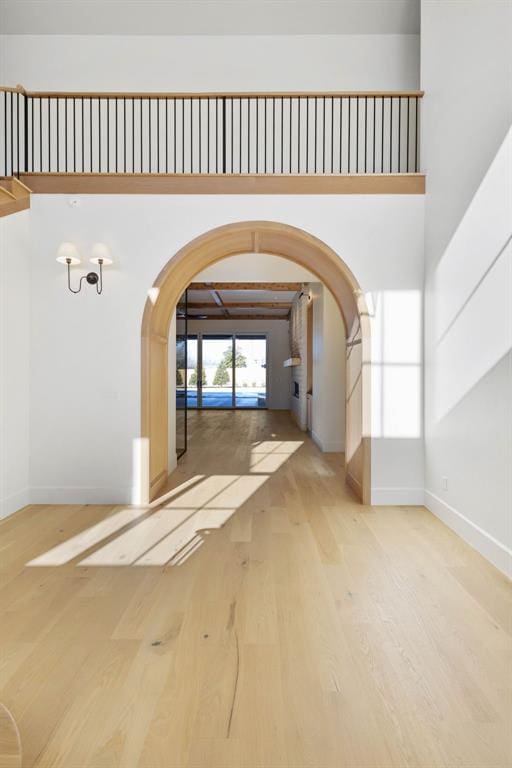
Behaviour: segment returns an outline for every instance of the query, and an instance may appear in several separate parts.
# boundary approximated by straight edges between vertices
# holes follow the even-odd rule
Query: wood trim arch
[[[141,358],[141,435],[149,445],[147,476],[149,480],[148,499],[153,499],[167,480],[168,451],[167,360],[167,340],[170,322],[181,294],[199,273],[216,262],[231,256],[246,253],[265,253],[283,257],[307,269],[328,287],[339,307],[347,336],[359,325],[361,342],[361,438],[353,468],[347,467],[350,484],[364,503],[370,503],[371,473],[370,438],[370,322],[364,296],[352,272],[339,256],[327,244],[301,229],[281,223],[265,221],[246,221],[221,226],[208,231],[189,242],[176,253],[162,269],[149,292],[142,319]]]

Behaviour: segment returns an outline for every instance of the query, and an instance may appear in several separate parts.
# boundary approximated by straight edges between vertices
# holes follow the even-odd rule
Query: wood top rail
[[[259,92],[147,92],[117,92],[43,91],[27,91],[23,86],[19,85],[15,87],[0,86],[0,91],[21,93],[29,97],[40,98],[82,98],[91,99],[95,98],[144,99],[190,99],[213,98],[324,98],[358,97],[379,98],[401,97],[422,98],[424,94],[422,90],[400,91],[349,91],[323,92],[319,91]]]

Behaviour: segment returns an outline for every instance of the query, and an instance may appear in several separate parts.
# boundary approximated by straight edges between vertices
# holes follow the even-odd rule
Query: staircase
[[[0,177],[0,218],[30,208],[30,189],[18,179],[14,177]]]

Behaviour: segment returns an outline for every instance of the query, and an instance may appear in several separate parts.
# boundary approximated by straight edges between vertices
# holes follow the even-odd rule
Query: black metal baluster
[[[289,101],[289,173],[292,174],[292,99],[290,96]]]
[[[259,172],[259,161],[258,157],[259,151],[259,99],[260,98],[256,97],[256,174],[260,173]]]
[[[351,171],[351,102],[352,100],[350,96],[348,98],[348,164],[347,171],[350,175]]]
[[[81,172],[85,174],[85,140],[84,127],[85,123],[84,116],[84,105],[85,101],[83,97],[81,97],[81,133],[82,155],[82,165]]]
[[[123,97],[123,172],[126,173],[126,164],[127,160],[126,143],[127,132],[126,119],[126,97]]]
[[[153,100],[155,104],[156,114],[156,170],[157,175],[160,171],[160,100],[158,97]]]
[[[301,99],[299,95],[297,102],[298,102],[298,137],[297,160],[297,171],[300,175],[300,168],[301,144],[300,140],[301,134],[300,130],[301,126]]]
[[[284,100],[285,99],[281,98],[281,174],[285,173],[284,172]]]
[[[61,171],[60,170],[60,160],[59,141],[60,135],[59,116],[60,108],[59,110],[60,104],[60,100],[57,96],[56,103],[56,140],[57,162],[57,172]]]
[[[118,99],[116,96],[115,101],[115,169],[116,175],[118,172]]]
[[[76,99],[73,95],[73,173],[76,173]]]
[[[141,175],[143,172],[143,99],[141,98],[139,99],[140,105],[140,169]]]
[[[402,100],[401,97],[398,97],[399,110],[398,117],[398,167],[397,169],[399,174],[401,170],[401,104]]]
[[[306,97],[306,174],[310,173],[309,172],[309,96]]]
[[[250,106],[251,108],[251,102],[249,97],[247,100],[247,142],[248,156],[247,169],[247,173],[250,174],[250,137],[251,111]]]
[[[181,101],[182,109],[181,108],[182,123],[181,127],[182,149],[182,160],[181,171],[183,175],[185,172],[185,101],[184,97]]]
[[[190,141],[191,145],[190,152],[190,172],[193,173],[193,167],[194,169],[193,162],[193,100],[191,97],[190,102]]]
[[[418,165],[418,139],[419,135],[418,116],[418,101],[419,101],[418,97],[415,97],[415,173],[418,173],[419,166]]]
[[[410,97],[407,97],[407,134],[406,139],[407,151],[406,172],[409,173],[409,168],[410,146]]]
[[[210,104],[210,97],[207,100],[207,173],[210,173],[210,113],[211,109]]]
[[[64,151],[65,155],[64,160],[64,170],[66,173],[68,169],[67,164],[68,145],[67,126],[68,121],[67,108],[67,102],[68,100],[66,96],[64,99]]]
[[[131,144],[132,146],[132,173],[136,172],[135,171],[135,123],[134,104],[135,101],[133,96],[131,100],[132,124]]]
[[[169,141],[168,132],[168,118],[169,104],[169,100],[166,96],[165,101],[165,164],[166,174],[168,174],[168,145]]]
[[[276,131],[275,120],[275,101],[276,101],[275,97],[272,97],[273,107],[273,127],[272,131],[273,153],[273,163],[272,161],[273,174],[275,174],[275,135]]]
[[[4,132],[4,175],[8,177],[7,156],[7,134],[8,130],[7,109],[7,93],[5,90],[3,94],[4,118],[5,129]]]
[[[14,175],[14,133],[13,135],[14,127],[14,121],[13,98],[13,93],[11,90],[10,95],[10,171],[9,175],[12,176]]]
[[[373,173],[375,173],[375,168],[376,146],[376,99],[374,95],[373,100],[373,131],[372,135],[373,147]]]
[[[356,97],[356,173],[360,172],[359,171],[359,119],[360,105],[360,101],[359,97]]]
[[[384,97],[381,97],[381,173],[383,173],[383,168],[384,148]]]
[[[106,152],[107,156],[106,169],[107,173],[110,173],[110,100],[107,96],[106,103]]]
[[[34,101],[33,97],[30,97],[31,125],[31,156],[30,169],[32,172],[35,170],[34,155]],[[28,105],[28,96],[25,103]],[[26,171],[29,171],[28,167],[26,167]]]
[[[50,117],[51,109],[50,107],[51,103],[50,97],[48,97],[48,172],[51,172],[51,115]]]
[[[102,140],[101,142],[102,137],[101,130],[101,100],[98,96],[97,102],[98,130],[98,172],[101,173],[102,171],[101,156]],[[92,109],[92,102],[91,107]]]
[[[264,99],[264,156],[264,173],[267,174],[267,115],[267,96]]]
[[[3,145],[3,168],[2,168],[4,176],[9,176],[8,169],[8,149],[7,145],[8,127],[8,118],[7,103],[8,99],[7,95],[7,91],[3,91],[3,105],[4,127],[3,136],[4,134]]]
[[[365,95],[365,120],[364,118],[365,126],[365,139],[364,160],[364,168],[366,174],[367,172],[367,103],[368,99]]]
[[[231,174],[235,173],[234,172],[234,100],[232,97],[230,100],[230,111],[231,131],[230,135],[231,149]]]
[[[390,163],[389,172],[391,175],[392,171],[392,142],[393,136],[392,132],[393,124],[393,97],[391,97],[390,100]]]
[[[148,160],[148,172],[151,173],[152,171],[152,153],[151,149],[152,133],[152,100],[148,97],[148,135],[149,139],[148,146],[149,153]]]
[[[92,105],[93,101],[91,97],[89,100],[89,109],[90,139],[90,172],[93,173],[93,133],[92,110]]]
[[[219,174],[219,164],[218,159],[219,141],[218,118],[218,104],[219,100],[217,96],[215,99],[215,161],[216,173]]]
[[[176,139],[177,121],[176,110],[177,100],[175,97],[173,100],[173,127],[174,149],[174,160],[173,171],[175,175],[177,172],[176,166],[177,164],[177,143]]]
[[[200,175],[202,172],[202,101],[199,97],[198,104],[198,110],[199,138],[198,155],[199,153],[199,170]]]
[[[326,138],[326,96],[322,97],[323,103],[322,129],[322,137],[323,142],[322,155],[323,159],[322,160],[323,174],[325,174]]]
[[[331,97],[331,174],[333,174],[334,166],[334,108],[333,97]]]
[[[315,132],[313,144],[313,149],[315,153],[315,174],[317,169],[317,158],[318,154],[317,143],[318,125],[317,121],[318,115],[318,96],[315,96]]]
[[[19,178],[20,168],[20,131],[19,108],[19,97],[20,95],[18,91],[16,94],[17,124],[16,130],[17,142],[16,141],[17,147],[17,175]]]
[[[343,145],[342,141],[343,137],[343,97],[339,97],[339,121],[340,127],[339,131],[340,139],[339,144],[340,148],[339,155],[339,173],[342,174],[342,153]]]

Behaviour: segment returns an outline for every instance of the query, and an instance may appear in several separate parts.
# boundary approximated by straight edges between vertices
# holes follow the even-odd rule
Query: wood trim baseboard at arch
[[[222,174],[112,174],[88,173],[84,174],[66,173],[22,173],[23,182],[33,193],[42,194],[172,194],[176,195],[197,194],[266,194],[321,195],[360,194],[377,195],[381,194],[420,195],[425,193],[425,175],[413,173],[407,174],[356,174],[334,175],[282,175],[244,174],[240,175]]]

